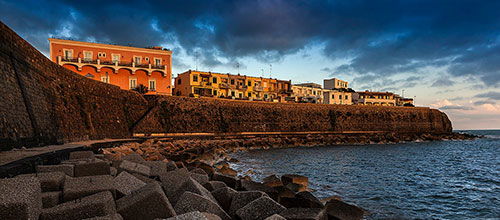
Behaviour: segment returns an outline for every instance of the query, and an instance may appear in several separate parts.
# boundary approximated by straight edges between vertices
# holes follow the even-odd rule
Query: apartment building
[[[227,98],[247,100],[284,102],[285,98],[291,96],[291,81],[281,80],[269,78],[247,76],[245,75],[237,75],[226,73],[220,73],[190,70],[178,75],[175,79],[174,84],[175,86],[174,95],[181,96],[204,97],[210,97]]]
[[[308,103],[315,103],[322,104],[323,102],[323,94],[324,90],[325,89],[321,88],[321,85],[314,83],[303,83],[299,84],[296,84],[292,85],[292,89],[293,93],[292,99],[289,99],[290,101]]]
[[[358,92],[353,94],[353,98],[354,104],[359,105],[368,105],[387,106],[396,106],[397,102],[396,104],[395,94],[388,92],[375,92],[366,91],[362,92]]]
[[[83,76],[118,86],[122,89],[134,89],[142,84],[149,89],[148,94],[157,94],[172,95],[171,68],[171,51],[159,47],[145,48],[113,45],[67,40],[49,38],[50,52],[50,59],[54,62]]]

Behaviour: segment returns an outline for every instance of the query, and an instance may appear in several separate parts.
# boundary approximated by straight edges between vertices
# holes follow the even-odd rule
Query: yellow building
[[[353,95],[353,100],[356,105],[369,105],[388,106],[396,106],[396,101],[395,94],[388,92],[374,92],[366,91],[364,92],[358,92],[354,94]]]
[[[245,76],[247,75],[235,75],[227,73],[219,73],[199,71],[190,70],[178,75],[175,79],[175,83],[174,95],[180,96],[205,97],[212,97],[227,98],[249,100],[257,100],[266,101],[283,102],[285,98],[291,95],[291,81],[287,81],[268,78]]]

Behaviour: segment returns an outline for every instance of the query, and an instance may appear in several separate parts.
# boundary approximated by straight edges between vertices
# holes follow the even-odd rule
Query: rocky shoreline
[[[408,136],[386,136],[361,137],[357,136],[321,136],[307,135],[303,137],[255,137],[243,139],[219,140],[181,140],[149,139],[141,143],[125,143],[118,147],[101,149],[96,153],[89,151],[72,152],[67,160],[55,165],[38,165],[36,173],[19,175],[13,178],[0,179],[0,219],[201,219],[362,219],[366,211],[354,205],[346,203],[334,195],[321,201],[312,195],[308,188],[308,177],[290,174],[279,177],[273,175],[266,178],[262,183],[253,181],[249,176],[238,176],[238,172],[229,167],[229,163],[238,161],[228,153],[258,149],[267,149],[271,147],[314,146],[348,143],[354,144],[405,141],[414,138],[425,140],[450,139],[470,139],[475,137],[462,134]]]

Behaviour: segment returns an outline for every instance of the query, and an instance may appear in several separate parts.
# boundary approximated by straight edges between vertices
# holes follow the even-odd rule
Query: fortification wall
[[[0,150],[8,150],[20,146],[31,147],[88,139],[119,138],[130,137],[132,132],[139,133],[246,132],[289,131],[381,131],[401,133],[429,133],[436,134],[451,133],[451,123],[445,114],[437,110],[426,108],[357,106],[324,105],[314,104],[287,104],[180,97],[145,97],[135,92],[122,90],[115,86],[83,77],[52,62],[10,29],[0,22],[0,90]]]
[[[0,149],[4,150],[24,146],[29,147],[87,139],[114,138],[130,137],[129,127],[148,109],[146,100],[140,95],[134,92],[122,90],[117,87],[80,76],[52,62],[10,29],[0,22],[0,80],[1,84],[0,89]]]
[[[293,103],[274,103],[226,100],[206,98],[174,97],[166,97],[158,106],[151,111],[133,128],[133,132],[138,133],[220,132],[277,132],[290,131],[294,132],[311,131],[380,131],[400,133],[414,133],[419,134],[424,133],[443,134],[452,132],[451,123],[446,115],[438,110],[427,108],[401,107],[332,105]]]

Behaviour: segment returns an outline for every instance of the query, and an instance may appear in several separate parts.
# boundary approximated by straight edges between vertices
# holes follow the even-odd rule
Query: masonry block
[[[77,177],[89,176],[104,175],[109,175],[110,173],[110,166],[108,162],[102,161],[96,161],[94,162],[90,162],[78,163],[74,165],[74,176]]]
[[[94,153],[91,151],[75,151],[70,153],[69,158],[70,160],[75,159],[93,159],[94,157]]]
[[[37,177],[20,177],[18,178],[0,179],[0,219],[38,219],[42,208],[41,185]]]
[[[169,201],[165,195],[160,184],[154,182],[147,185],[116,201],[117,209],[118,213],[120,213],[124,219],[145,219],[166,218],[171,217],[177,215]]]
[[[116,190],[120,195],[118,196],[124,196],[129,195],[134,191],[146,185],[147,184],[130,174],[125,171],[123,171],[116,177],[113,180]]]
[[[108,191],[116,198],[115,188],[114,184],[113,179],[110,175],[103,175],[99,176],[94,176],[71,178],[67,178],[64,185],[63,195],[64,201],[70,201],[100,192],[104,191]]]
[[[16,178],[19,177],[37,177],[39,180],[41,184],[41,188],[42,192],[58,191],[61,190],[64,183],[65,178],[65,174],[62,172],[48,172],[46,173],[40,173],[22,174],[17,176]]]
[[[133,162],[127,160],[123,160],[120,164],[119,169],[119,171],[123,171],[122,170],[126,171],[130,173],[136,173],[149,177],[150,175],[151,168],[145,165]]]
[[[104,216],[116,213],[115,203],[112,194],[108,191],[98,193],[84,197],[80,199],[67,202],[58,205],[51,208],[45,209],[44,208],[39,218],[42,220],[73,220],[89,218],[100,216]]]
[[[71,177],[75,176],[74,175],[74,165],[70,164],[61,164],[57,165],[40,165],[36,166],[36,169],[37,173],[52,172],[62,172]]]

